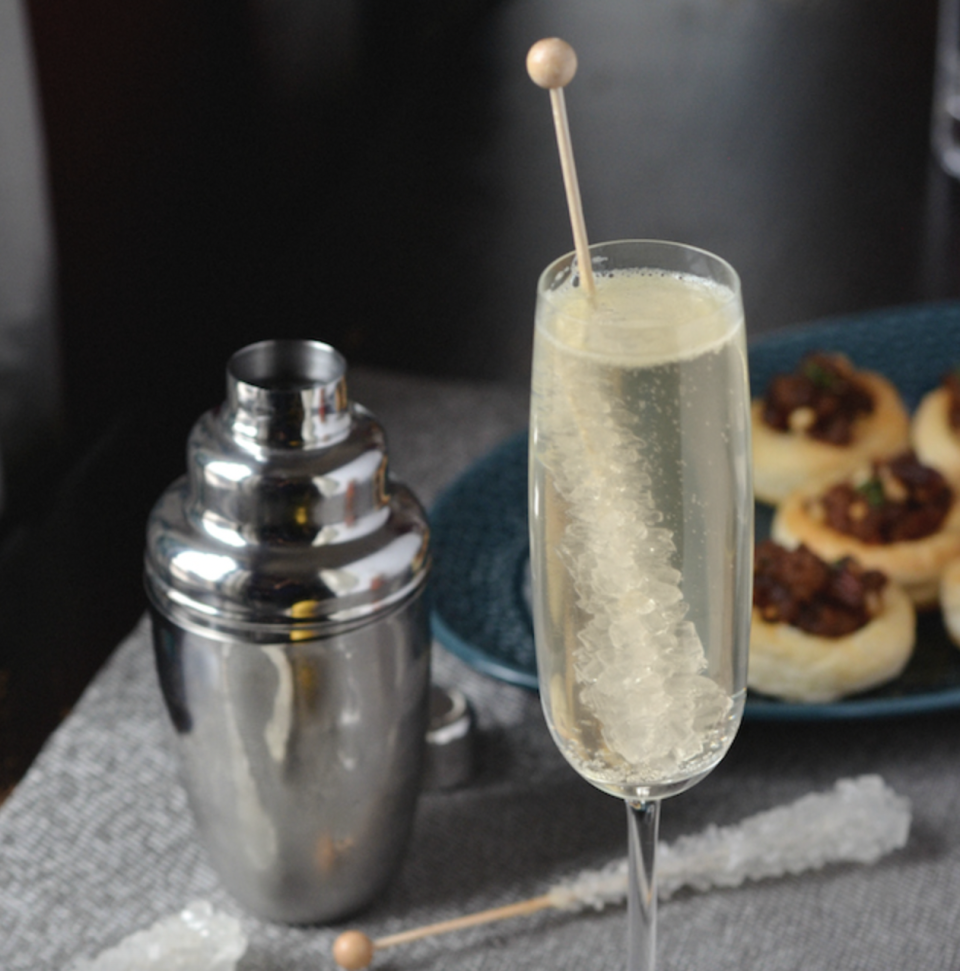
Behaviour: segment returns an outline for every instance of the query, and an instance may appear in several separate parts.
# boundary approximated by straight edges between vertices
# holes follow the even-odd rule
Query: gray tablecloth
[[[914,819],[909,844],[874,866],[837,865],[822,871],[703,893],[683,892],[660,907],[660,966],[695,971],[751,968],[895,971],[960,967],[960,716],[951,714],[853,723],[745,723],[726,761],[700,785],[664,805],[662,835],[666,841],[831,787],[838,778],[876,772],[914,804]],[[248,917],[220,888],[198,845],[168,744],[168,729],[155,682],[146,627],[141,625],[123,642],[0,812],[0,970],[63,969],[76,955],[92,955],[199,897],[241,918],[251,940],[241,971],[320,971],[334,966],[328,953],[340,927],[289,928]],[[624,808],[579,779],[557,753],[547,734],[535,695],[488,679],[437,647],[434,679],[462,688],[478,710],[478,773],[466,789],[423,795],[405,864],[387,892],[370,910],[350,923],[375,936],[535,895],[564,877],[625,854]],[[505,390],[361,373],[353,381],[353,396],[378,412],[387,427],[394,467],[429,504],[442,485],[526,420],[523,395]],[[553,910],[378,953],[375,969],[597,969],[624,966],[625,910],[618,907],[573,916]]]

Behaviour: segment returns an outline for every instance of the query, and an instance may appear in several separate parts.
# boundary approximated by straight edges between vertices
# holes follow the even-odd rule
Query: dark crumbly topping
[[[794,373],[776,376],[771,382],[764,399],[763,420],[772,428],[783,431],[800,431],[814,439],[835,445],[847,445],[852,439],[854,422],[861,416],[872,413],[874,406],[873,396],[856,378],[854,368],[844,356],[837,354],[813,353],[803,359]]]
[[[868,544],[884,544],[921,539],[933,534],[941,527],[949,512],[953,501],[953,491],[943,476],[936,470],[920,463],[912,451],[907,451],[891,459],[873,462],[872,475],[858,485],[844,483],[833,486],[817,501],[811,511],[816,515],[822,514],[824,521],[832,528]]]
[[[866,625],[879,611],[881,606],[880,593],[888,581],[880,571],[864,569],[850,557],[834,564],[827,564],[803,544],[794,550],[787,550],[770,540],[758,544],[755,555],[754,592],[753,603],[765,620],[771,623],[785,623],[817,636],[836,638],[850,634]]]
[[[942,385],[948,393],[948,418],[950,427],[956,431],[960,431],[960,366],[943,376]]]

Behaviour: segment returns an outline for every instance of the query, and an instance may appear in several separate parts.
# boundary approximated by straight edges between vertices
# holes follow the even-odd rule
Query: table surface
[[[960,714],[852,723],[744,724],[728,757],[706,781],[664,805],[662,836],[667,842],[831,787],[839,779],[877,772],[914,806],[908,845],[873,866],[837,865],[815,872],[703,893],[681,893],[661,906],[659,947],[664,968],[862,969],[947,968],[960,964],[960,813],[960,784],[955,741]],[[328,950],[340,927],[287,928],[245,916],[220,887],[197,842],[170,748],[170,736],[154,676],[147,629],[142,622],[126,637],[0,811],[0,966],[7,971],[60,971],[77,955],[91,955],[199,897],[241,918],[251,941],[241,971],[333,969]],[[548,736],[535,694],[487,678],[435,647],[435,680],[463,689],[478,712],[478,772],[466,788],[423,794],[405,863],[386,893],[352,923],[374,936],[533,896],[558,880],[625,855],[623,807],[584,782],[565,764]],[[391,415],[387,427],[396,469],[429,504],[446,482],[526,421],[525,393],[497,386],[431,380],[359,370],[352,385],[356,399]],[[520,966],[583,969],[623,966],[624,908],[573,915],[553,911],[413,944],[376,956],[375,968],[497,969]]]

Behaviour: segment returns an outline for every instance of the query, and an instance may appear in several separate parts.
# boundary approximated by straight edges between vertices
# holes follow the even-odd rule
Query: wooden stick
[[[424,938],[514,917],[527,915],[553,906],[550,895],[543,895],[511,904],[486,910],[386,936],[373,941],[374,948],[378,950]]]
[[[376,951],[428,937],[456,931],[490,922],[527,915],[556,905],[550,894],[540,896],[503,906],[396,933],[374,940],[357,930],[347,931],[338,936],[333,945],[333,956],[337,964],[346,971],[361,971],[369,966]]]
[[[527,55],[527,70],[532,80],[539,86],[549,90],[563,177],[581,280],[588,295],[593,296],[595,291],[587,234],[574,158],[563,89],[573,79],[577,66],[576,54],[571,46],[559,38],[546,38],[533,45]]]

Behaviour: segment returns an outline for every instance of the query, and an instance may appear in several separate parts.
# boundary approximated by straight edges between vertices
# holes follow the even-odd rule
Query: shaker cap
[[[314,341],[264,341],[241,349],[228,361],[226,403],[201,417],[188,437],[187,472],[161,495],[148,520],[145,569],[147,591],[156,608],[185,624],[232,631],[242,627],[248,637],[299,639],[327,627],[353,623],[402,601],[422,586],[429,568],[429,532],[423,509],[409,490],[390,476],[383,428],[367,410],[348,400],[345,359],[329,345]]]

